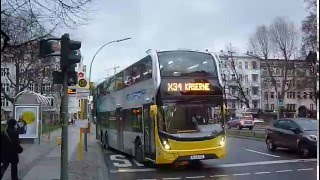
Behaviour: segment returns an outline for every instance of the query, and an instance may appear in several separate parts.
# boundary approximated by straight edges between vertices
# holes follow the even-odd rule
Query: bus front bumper
[[[164,150],[162,149],[157,152],[158,154],[156,162],[158,164],[168,164],[176,162],[185,161],[203,160],[208,159],[224,159],[226,155],[226,150],[225,146],[220,146],[218,147],[205,149],[185,150],[176,150],[178,151],[172,150]]]

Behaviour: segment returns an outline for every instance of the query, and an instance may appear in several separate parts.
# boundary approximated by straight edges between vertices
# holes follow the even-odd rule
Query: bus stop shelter
[[[27,90],[19,93],[15,96],[14,103],[14,118],[18,121],[18,125],[19,137],[23,142],[32,143],[39,143],[39,145],[41,141],[42,129],[42,113],[44,108],[50,106],[50,100],[44,96],[40,94],[33,91],[29,91]]]

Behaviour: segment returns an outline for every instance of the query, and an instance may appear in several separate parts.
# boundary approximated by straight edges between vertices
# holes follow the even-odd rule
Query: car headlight
[[[317,140],[317,136],[315,135],[310,135],[310,138],[313,140]]]
[[[219,143],[221,145],[219,146],[224,146],[225,144],[225,139],[226,138],[222,137]]]
[[[166,150],[170,150],[170,146],[167,140],[162,140],[162,143],[164,147]]]

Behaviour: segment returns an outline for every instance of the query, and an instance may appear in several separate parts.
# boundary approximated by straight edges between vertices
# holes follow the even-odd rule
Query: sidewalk
[[[19,171],[19,177],[25,180],[47,180],[60,179],[60,157],[61,159],[60,151],[60,147],[57,143],[57,139],[61,134],[61,128],[60,130],[55,131],[50,134],[50,140],[43,140],[41,144],[22,144],[24,151],[20,156],[20,161],[18,165]],[[108,175],[105,163],[102,155],[102,151],[100,146],[95,139],[95,128],[91,128],[91,132],[88,136],[88,152],[83,151],[83,157],[81,161],[78,160],[78,152],[79,132],[79,128],[73,126],[69,126],[68,150],[69,168],[69,180],[78,179],[76,180],[95,179],[100,180],[108,179]],[[3,179],[10,179],[10,170],[9,168],[5,174]]]

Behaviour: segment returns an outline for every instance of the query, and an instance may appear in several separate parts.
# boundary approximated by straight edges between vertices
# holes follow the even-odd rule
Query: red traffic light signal
[[[83,72],[79,72],[78,75],[79,78],[83,78],[84,77],[84,73]]]

